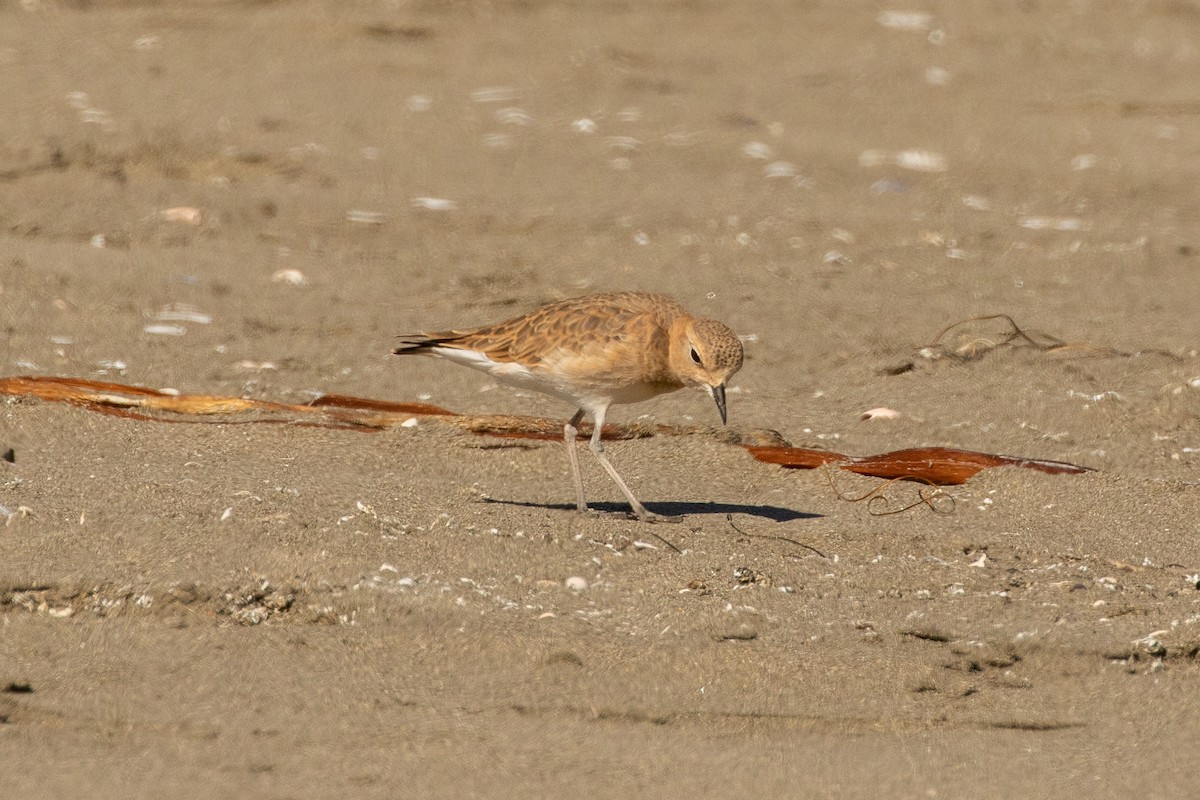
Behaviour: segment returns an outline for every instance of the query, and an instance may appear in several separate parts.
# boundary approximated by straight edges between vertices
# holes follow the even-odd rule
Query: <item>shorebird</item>
[[[665,519],[643,507],[605,454],[600,435],[610,405],[638,402],[689,386],[702,387],[714,398],[723,424],[727,421],[726,385],[743,364],[743,347],[736,334],[722,322],[690,315],[677,301],[663,295],[635,292],[620,292],[589,295],[553,303],[500,323],[470,329],[400,335],[395,355],[434,355],[487,373],[500,382],[549,394],[574,404],[578,410],[564,426],[564,436],[576,492],[578,512],[588,512],[576,447],[579,426],[586,413],[595,423],[588,447],[628,500],[635,516],[646,521]]]

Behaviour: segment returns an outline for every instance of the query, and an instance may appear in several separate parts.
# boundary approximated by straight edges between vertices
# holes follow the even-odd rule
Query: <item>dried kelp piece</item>
[[[315,408],[327,408],[332,407],[346,409],[358,409],[410,415],[417,414],[427,416],[456,416],[456,412],[433,405],[421,403],[400,403],[336,394],[325,394],[316,398],[306,405]]]
[[[862,474],[884,477],[897,477],[931,481],[943,485],[961,484],[983,469],[1007,466],[1026,468],[1050,474],[1082,474],[1094,470],[1065,462],[1026,458],[941,447],[907,449],[876,455],[853,458],[851,463],[842,465],[844,469]]]
[[[794,447],[789,445],[773,446],[746,446],[747,451],[757,460],[795,469],[813,469],[832,463],[840,465],[844,462],[850,461],[851,457],[831,451]]]
[[[849,456],[828,451],[789,447],[750,447],[745,448],[758,460],[796,469],[810,469],[830,464],[855,473],[877,477],[919,480],[941,485],[954,485],[964,483],[980,471],[987,468],[1010,466],[1032,469],[1051,474],[1080,474],[1093,471],[1089,468],[1063,462],[1032,459],[940,447],[914,448],[867,456]]]
[[[252,418],[235,420],[243,422],[282,423],[337,428],[370,429],[386,428],[418,415],[449,414],[453,412],[424,404],[388,404],[364,400],[356,403],[304,404],[288,404],[262,400],[222,396],[179,394],[134,386],[75,378],[18,376],[0,379],[0,394],[32,397],[51,402],[64,402],[102,413],[140,420],[167,422],[200,422],[209,420],[188,417],[220,417],[219,423],[230,424],[229,416],[255,414]],[[382,405],[390,406],[386,411],[377,410]]]
[[[83,379],[29,376],[0,378],[0,395],[34,397],[51,402],[65,402],[91,410],[145,421],[172,422],[268,423],[364,431],[379,430],[407,423],[415,417],[435,419],[473,433],[510,438],[560,440],[563,434],[563,422],[531,417],[499,415],[462,415],[437,406],[419,403],[398,403],[338,395],[325,395],[308,404],[287,404],[261,400],[205,395],[174,394],[146,388]],[[915,480],[938,485],[961,484],[983,469],[1008,465],[1053,474],[1081,474],[1093,470],[1073,464],[937,447],[908,449],[858,458],[834,452],[792,447],[775,431],[723,429],[717,433],[718,440],[743,447],[757,460],[790,468],[809,469],[831,464],[852,472],[877,477]],[[605,425],[605,440],[691,435],[712,433],[712,428],[634,423],[627,425]]]

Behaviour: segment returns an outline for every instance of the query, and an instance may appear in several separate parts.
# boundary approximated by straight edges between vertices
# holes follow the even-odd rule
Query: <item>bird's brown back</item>
[[[585,357],[593,353],[607,352],[613,356],[632,355],[644,374],[665,376],[668,372],[667,356],[669,332],[673,319],[687,313],[680,304],[667,296],[636,292],[617,292],[571,298],[541,307],[521,316],[479,328],[402,336],[397,353],[411,353],[434,347],[475,350],[498,362],[517,363],[532,369],[541,366],[555,354]],[[651,343],[647,348],[638,343],[647,341]],[[630,352],[636,345],[642,352]]]

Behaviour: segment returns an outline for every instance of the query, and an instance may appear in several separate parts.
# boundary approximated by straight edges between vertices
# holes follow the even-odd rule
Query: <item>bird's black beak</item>
[[[723,425],[727,423],[726,388],[724,384],[712,387],[712,395],[716,403]]]

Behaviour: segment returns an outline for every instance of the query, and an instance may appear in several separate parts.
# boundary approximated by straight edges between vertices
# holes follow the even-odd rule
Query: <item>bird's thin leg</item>
[[[601,439],[601,432],[607,408],[602,408],[593,412],[594,422],[594,431],[589,443],[589,447],[606,471],[623,493],[629,502],[634,514],[643,521],[661,521],[667,518],[649,511],[640,503],[605,454]]]
[[[578,432],[578,427],[586,411],[581,408],[576,413],[564,426],[564,439],[569,459],[577,496],[577,510],[582,513],[587,511],[582,479],[576,444]]]

